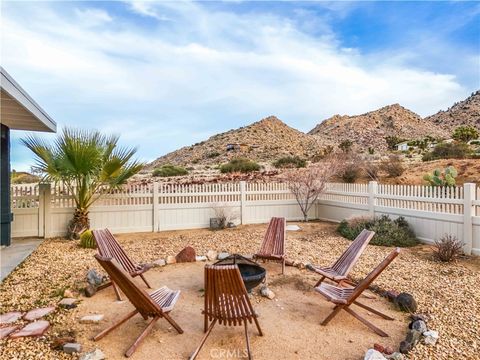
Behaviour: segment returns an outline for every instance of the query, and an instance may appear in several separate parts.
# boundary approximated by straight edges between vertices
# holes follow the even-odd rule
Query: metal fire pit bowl
[[[233,254],[222,260],[218,261],[213,265],[231,265],[236,264],[239,268],[243,281],[248,292],[251,292],[251,290],[260,284],[265,278],[266,274],[266,270],[255,262],[244,257],[244,256],[237,254]]]

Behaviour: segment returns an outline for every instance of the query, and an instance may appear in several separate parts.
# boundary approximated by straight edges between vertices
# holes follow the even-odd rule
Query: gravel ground
[[[480,277],[480,259],[462,259],[450,265],[433,261],[429,246],[419,246],[409,249],[405,249],[374,283],[385,290],[407,291],[414,295],[419,305],[418,312],[430,316],[429,327],[440,332],[440,341],[433,347],[418,345],[408,356],[412,359],[477,359],[480,348],[480,292],[478,288]],[[54,305],[60,300],[65,289],[81,286],[87,270],[99,267],[93,258],[94,250],[80,249],[76,243],[61,239],[53,239],[43,242],[35,252],[0,285],[0,313],[15,310],[28,310],[34,307]],[[140,262],[148,262],[170,255],[174,255],[187,245],[193,246],[199,254],[205,254],[208,249],[249,254],[257,251],[267,225],[250,225],[221,231],[197,230],[128,234],[118,235],[118,239],[133,258]],[[290,259],[324,265],[329,264],[337,258],[350,242],[335,234],[335,225],[323,222],[313,222],[306,224],[298,223],[304,230],[296,232],[288,232],[287,243],[287,254]],[[49,349],[54,337],[72,335],[81,328],[77,326],[76,310],[59,310],[47,317],[53,325],[45,337],[37,339],[9,340],[0,342],[0,359],[72,359],[70,355]],[[390,248],[369,246],[352,273],[353,278],[362,278],[390,252]]]

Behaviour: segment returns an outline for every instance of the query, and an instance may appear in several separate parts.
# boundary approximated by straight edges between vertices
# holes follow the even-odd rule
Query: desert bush
[[[287,156],[279,159],[274,162],[273,161],[273,166],[277,168],[302,168],[306,166],[306,160],[303,159],[297,156]]]
[[[260,165],[255,162],[245,158],[236,158],[238,159],[233,159],[228,163],[221,165],[220,168],[221,173],[226,173],[237,172],[246,173],[260,170]]]
[[[382,160],[381,164],[380,165],[380,169],[387,173],[388,177],[396,177],[400,176],[404,173],[405,169],[403,165],[403,162],[400,156],[396,155],[392,155],[387,159]]]
[[[209,153],[205,156],[209,159],[217,157],[221,155],[220,152],[216,151],[214,151]]]
[[[372,155],[375,153],[375,149],[372,147],[368,147],[368,152],[371,156]]]
[[[375,235],[369,244],[383,246],[389,246],[408,247],[417,245],[418,241],[413,231],[410,227],[406,220],[402,217],[392,220],[388,215],[382,215],[384,216],[372,218],[364,217],[355,218],[348,220],[343,220],[339,225],[337,230],[341,235],[350,240],[354,240],[360,233],[364,229],[376,232]]]
[[[80,236],[80,240],[79,245],[83,248],[89,248],[94,249],[97,247],[95,239],[91,230],[85,230]]]
[[[182,167],[168,164],[154,170],[152,175],[156,177],[167,177],[178,176],[187,175],[189,171]]]
[[[439,241],[435,241],[434,250],[434,254],[437,259],[441,261],[448,262],[455,260],[459,255],[463,254],[463,243],[454,236],[449,234],[445,234]]]
[[[219,204],[215,204],[212,208],[215,214],[215,218],[221,219],[220,220],[220,228],[223,229],[230,223],[231,223],[235,222],[233,221],[238,218],[238,213],[236,209],[232,207],[222,203],[217,203]]]
[[[467,143],[471,140],[477,139],[479,137],[479,133],[477,129],[475,127],[471,126],[460,126],[455,129],[453,135],[452,133],[452,138],[459,141]]]
[[[432,151],[425,154],[422,158],[423,161],[429,161],[439,159],[448,159],[453,158],[460,159],[467,158],[471,151],[468,145],[464,143],[460,142],[453,142],[451,143],[440,143],[435,146]]]
[[[350,152],[352,145],[353,147],[353,143],[352,141],[347,139],[348,140],[343,140],[338,146],[342,151],[346,153]]]
[[[339,174],[342,180],[346,183],[353,183],[360,177],[361,171],[361,166],[358,164],[354,162],[349,162],[342,168]]]
[[[372,161],[366,161],[364,164],[364,169],[365,173],[369,178],[370,180],[374,181],[378,181],[379,177],[379,170],[380,170],[378,165]]]

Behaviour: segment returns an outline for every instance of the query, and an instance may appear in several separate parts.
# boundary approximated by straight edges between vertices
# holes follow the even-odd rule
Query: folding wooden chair
[[[326,278],[339,283],[345,282],[351,284],[352,284],[347,278],[351,270],[356,263],[368,244],[375,234],[375,232],[364,229],[349,246],[341,256],[336,261],[331,267],[322,267],[312,266],[311,269],[322,276],[316,284],[315,287],[319,286]]]
[[[385,337],[389,335],[362,317],[351,309],[350,305],[354,304],[367,310],[387,320],[394,320],[394,319],[368,306],[358,302],[356,299],[360,296],[363,291],[367,289],[370,285],[380,274],[396,257],[400,253],[400,249],[396,248],[363,280],[354,288],[348,288],[331,285],[326,283],[322,283],[314,289],[324,296],[329,301],[335,304],[334,309],[331,314],[326,317],[321,324],[326,326],[330,320],[338,314],[342,309],[363,323],[380,336]]]
[[[204,274],[205,278],[205,289],[204,330],[205,334],[200,344],[193,354],[188,358],[191,360],[195,359],[211,332],[214,326],[218,322],[226,326],[239,326],[244,325],[248,356],[251,360],[251,354],[248,334],[247,323],[254,321],[261,337],[263,334],[257,319],[257,315],[254,310],[251,304],[238,267],[237,265],[206,265]],[[210,325],[207,324],[211,321]]]
[[[151,268],[151,265],[147,264],[137,264],[132,261],[125,252],[113,235],[107,228],[103,230],[93,230],[92,232],[98,247],[99,254],[103,257],[112,258],[116,260],[121,265],[123,269],[133,277],[140,276],[141,278],[148,288],[152,288],[143,275],[143,273]],[[120,293],[114,281],[98,288],[101,289],[113,285],[118,300],[122,300]]]
[[[96,341],[102,338],[116,328],[124,323],[138,313],[146,320],[151,317],[152,319],[144,330],[125,353],[126,358],[131,356],[143,340],[152,331],[154,324],[161,318],[165,318],[181,335],[183,332],[182,328],[168,315],[172,311],[178,299],[180,292],[171,290],[165,286],[158,289],[149,295],[135,283],[130,275],[122,269],[116,260],[110,258],[106,258],[96,254],[95,257],[111,278],[124,293],[135,308],[135,309],[113,325],[104,330],[92,339]]]
[[[254,255],[254,259],[259,259],[270,260],[274,261],[281,262],[282,266],[282,274],[284,274],[285,268],[285,260],[286,256],[285,254],[286,224],[286,219],[282,217],[282,218],[273,217],[270,221],[269,225],[260,249],[258,253]]]

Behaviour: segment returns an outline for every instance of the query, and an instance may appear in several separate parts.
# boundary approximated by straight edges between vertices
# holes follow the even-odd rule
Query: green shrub
[[[80,241],[79,245],[83,248],[89,248],[93,249],[97,248],[95,239],[91,230],[85,230],[80,236]]]
[[[221,173],[226,173],[237,172],[246,173],[260,170],[260,165],[255,162],[245,158],[236,158],[238,159],[233,159],[228,163],[221,165],[220,168]]]
[[[163,177],[180,176],[188,174],[188,170],[184,168],[179,166],[169,165],[163,165],[162,167],[158,168],[153,171],[153,176],[158,177]]]
[[[452,158],[461,159],[468,157],[471,151],[468,145],[464,143],[458,142],[453,142],[451,143],[440,143],[434,147],[432,151],[425,154],[422,159],[424,161],[429,161],[439,159],[448,159]]]
[[[302,168],[306,166],[306,160],[299,158],[301,157],[295,156],[287,156],[279,159],[274,162],[273,161],[273,166],[277,168]]]
[[[392,220],[386,215],[382,215],[381,217],[371,218],[364,218],[362,217],[349,220],[343,220],[339,225],[337,230],[341,235],[350,240],[354,240],[360,233],[364,229],[370,230],[376,233],[370,243],[371,245],[388,246],[408,247],[417,245],[418,241],[413,231],[409,226],[406,220],[402,217]]]
[[[342,151],[346,153],[350,152],[352,145],[353,147],[353,143],[352,141],[347,139],[348,140],[343,140],[338,146]]]
[[[210,159],[213,158],[217,157],[221,155],[220,152],[216,151],[214,151],[209,153],[205,156]]]
[[[452,133],[452,138],[456,140],[461,141],[466,143],[479,137],[479,133],[477,129],[475,127],[471,126],[460,126],[455,129],[453,135]]]

